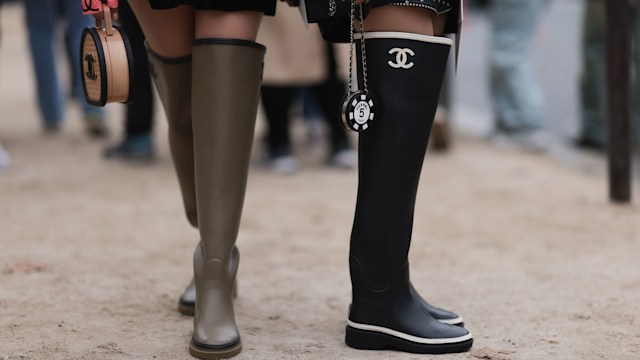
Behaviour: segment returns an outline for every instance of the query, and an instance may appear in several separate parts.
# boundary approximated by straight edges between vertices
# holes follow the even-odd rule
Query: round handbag
[[[101,27],[103,22],[97,19],[95,27],[86,27],[82,33],[80,54],[82,67],[82,79],[84,94],[88,103],[97,106],[103,106],[108,103],[116,102],[129,103],[131,95],[134,73],[133,55],[130,42],[126,35],[119,27],[112,24],[110,9],[105,5],[104,10],[105,27]]]

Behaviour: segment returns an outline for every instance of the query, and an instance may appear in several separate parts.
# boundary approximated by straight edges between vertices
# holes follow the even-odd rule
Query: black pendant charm
[[[369,95],[362,91],[357,91],[346,95],[343,101],[341,112],[342,125],[347,130],[361,132],[369,128],[374,117],[375,113],[373,100]]]

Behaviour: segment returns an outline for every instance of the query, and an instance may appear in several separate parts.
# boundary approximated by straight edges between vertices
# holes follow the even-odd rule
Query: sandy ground
[[[286,178],[252,167],[239,241],[242,256],[236,313],[245,348],[238,359],[482,359],[481,349],[488,347],[486,359],[603,359],[628,360],[640,358],[640,210],[637,205],[621,207],[607,203],[604,178],[567,167],[545,157],[503,152],[479,142],[460,140],[454,152],[444,156],[430,155],[427,159],[418,200],[411,260],[414,285],[432,302],[459,311],[476,338],[473,352],[446,356],[422,356],[389,352],[362,352],[345,347],[343,340],[347,307],[350,300],[347,255],[357,178],[354,171],[336,171],[321,166],[321,151],[298,148],[303,157],[302,172]],[[41,135],[31,93],[33,89],[19,9],[9,7],[2,16],[5,29],[0,62],[0,141],[12,153],[14,165],[0,174],[0,359],[189,359],[187,348],[193,321],[175,311],[177,297],[191,277],[191,254],[199,235],[186,224],[165,139],[167,131],[162,118],[157,129],[158,160],[150,166],[104,162],[99,155],[105,144],[91,141],[84,135],[77,109],[71,109],[64,131],[56,138]],[[114,121],[120,116],[120,107],[109,111]]]

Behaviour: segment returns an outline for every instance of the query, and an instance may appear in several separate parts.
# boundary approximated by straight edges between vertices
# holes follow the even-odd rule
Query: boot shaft
[[[169,127],[186,128],[191,131],[191,91],[192,69],[192,60],[191,55],[178,58],[167,58],[158,54],[151,49],[147,47],[147,51],[149,62],[149,69],[155,84],[169,123]]]
[[[232,294],[238,263],[231,260],[238,233],[246,187],[260,87],[264,47],[251,41],[228,39],[200,39],[195,41],[192,54],[193,67],[192,90],[192,114],[198,223],[201,239],[194,254],[194,268],[196,292],[195,326],[191,349],[199,354],[211,350],[211,346],[238,351],[239,334],[234,317]]]
[[[168,135],[170,148],[176,172],[179,182],[186,216],[190,224],[197,228],[197,216],[194,171],[194,159],[193,136],[191,106],[192,68],[191,55],[179,58],[169,58],[163,57],[147,47],[149,62],[149,67],[165,111],[169,127]]]
[[[364,34],[365,39],[366,71],[366,79],[373,96],[379,100],[376,104],[381,115],[385,116],[384,109],[388,107],[393,114],[386,113],[386,117],[396,118],[405,112],[409,114],[415,113],[428,118],[427,125],[431,122],[435,114],[435,104],[439,98],[451,47],[453,43],[449,38],[398,32],[368,32]],[[354,71],[357,75],[354,86],[363,91],[365,79],[362,62],[361,34],[355,34],[356,42],[356,59],[354,59]]]
[[[247,180],[259,95],[263,58],[265,50],[263,46],[251,41],[228,39],[200,39],[195,42],[193,50],[193,66],[192,103],[198,221],[201,236],[207,257],[226,258],[234,245],[238,232]]]
[[[383,286],[391,281],[391,277],[405,264],[410,244],[416,195],[423,162],[443,80],[451,44],[449,39],[411,34],[388,32],[365,33],[368,89],[376,102],[377,114],[370,128],[359,135],[359,183],[356,210],[351,239],[351,256],[357,258],[369,283]],[[363,87],[364,73],[359,66],[357,86]],[[358,39],[358,64],[362,56]]]

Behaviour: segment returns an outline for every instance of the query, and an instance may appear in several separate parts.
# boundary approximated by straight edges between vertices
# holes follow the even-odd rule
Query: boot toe
[[[453,325],[463,326],[463,318],[457,314],[451,311],[440,308],[430,304],[419,294],[415,288],[411,284],[410,289],[412,294],[419,302],[425,311],[437,320],[443,323]]]

